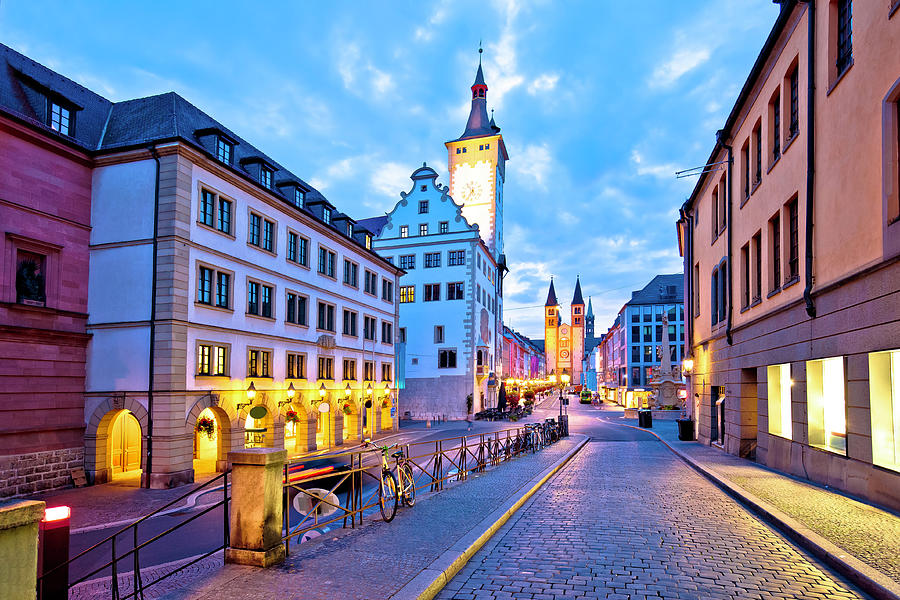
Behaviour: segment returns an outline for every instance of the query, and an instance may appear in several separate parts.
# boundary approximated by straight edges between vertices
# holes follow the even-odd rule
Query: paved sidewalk
[[[584,440],[584,436],[571,436],[534,455],[526,455],[478,474],[439,493],[423,495],[412,509],[401,508],[392,523],[368,519],[364,527],[354,530],[336,530],[299,546],[292,546],[290,555],[284,564],[268,569],[233,565],[219,566],[210,560],[150,589],[145,597],[172,600],[188,598],[211,599],[241,599],[286,598],[308,599],[357,598],[361,599],[390,598],[419,576],[458,542],[482,534],[480,521],[529,489],[535,478],[561,460]]]
[[[751,505],[817,555],[821,551],[833,555],[822,558],[844,562],[843,568],[856,571],[864,578],[873,578],[875,584],[883,589],[872,589],[859,581],[869,592],[883,597],[900,596],[900,519],[897,515],[838,493],[819,485],[782,474],[761,465],[696,442],[685,442],[677,439],[677,424],[671,421],[655,421],[651,430],[655,434],[693,466]],[[612,422],[636,427],[637,420],[623,418],[621,409],[603,407],[600,415]]]

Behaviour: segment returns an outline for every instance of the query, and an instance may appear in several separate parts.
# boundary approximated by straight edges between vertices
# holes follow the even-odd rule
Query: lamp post
[[[564,372],[561,376],[562,388],[565,389],[568,385],[570,381],[570,375]],[[568,435],[568,424],[567,420],[568,416],[566,407],[565,421],[563,427],[564,435]],[[562,412],[562,406],[564,402],[568,404],[568,398],[563,399],[561,393],[560,404],[560,409]],[[562,422],[562,414],[560,418]]]

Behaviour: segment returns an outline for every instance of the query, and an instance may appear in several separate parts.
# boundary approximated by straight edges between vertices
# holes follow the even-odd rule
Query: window
[[[376,320],[374,317],[364,316],[364,339],[374,341],[376,338]]]
[[[400,297],[399,302],[402,303],[411,303],[415,301],[415,286],[399,286]]]
[[[452,282],[447,284],[447,300],[462,300],[464,296],[464,288],[462,282]]]
[[[717,186],[713,188],[712,194],[710,199],[711,221],[712,235],[711,240],[714,242],[718,236],[719,230],[719,217],[718,212],[719,204],[718,200],[719,188]]]
[[[347,284],[355,288],[358,288],[358,265],[345,258],[344,262],[343,283]]]
[[[399,268],[406,270],[411,270],[415,269],[415,255],[399,255]]]
[[[225,346],[201,343],[198,346],[197,367],[196,374],[202,376],[228,376],[228,348]]]
[[[250,213],[248,238],[249,244],[256,246],[260,246],[262,217],[255,213]]]
[[[453,250],[448,252],[448,266],[458,266],[466,264],[466,250]]]
[[[426,200],[420,200],[418,206],[418,213],[421,214],[427,214],[428,212],[428,201]]]
[[[364,292],[374,295],[376,294],[377,284],[377,275],[373,272],[366,269],[364,272]]]
[[[230,308],[230,274],[222,272],[217,272],[216,277],[216,281],[217,285],[216,290],[216,306],[220,308]]]
[[[342,366],[342,379],[345,381],[357,381],[357,376],[356,361],[352,359],[348,359],[344,358]]]
[[[762,249],[761,232],[759,232],[752,237],[751,248],[753,255],[752,260],[754,273],[753,277],[752,302],[755,303],[761,301],[762,283]]]
[[[718,295],[719,303],[719,320],[723,322],[726,318],[727,303],[728,301],[728,262],[723,262],[719,268],[719,291]]]
[[[791,390],[792,382],[790,376],[790,364],[783,364],[779,365],[772,365],[767,367],[768,407],[768,433],[789,439],[792,438]]]
[[[247,313],[253,315],[269,318],[273,318],[273,311],[272,298],[273,288],[255,281],[248,281],[248,296]]]
[[[353,336],[357,336],[358,313],[345,309],[343,312],[343,334]]]
[[[811,445],[835,452],[846,453],[846,402],[844,368],[844,357],[834,357],[820,360],[807,361],[807,407],[809,442]]]
[[[382,283],[382,299],[386,301],[393,302],[393,282],[383,278]]]
[[[399,230],[400,238],[407,238],[408,236],[408,226],[406,225],[402,225]]]
[[[426,236],[428,233],[428,228],[427,224],[420,224],[419,227],[419,236]]]
[[[275,238],[275,225],[272,221],[264,220],[263,225],[263,229],[262,248],[267,251],[274,252]]]
[[[441,266],[441,252],[432,252],[430,253],[424,253],[424,268],[433,268]]]
[[[742,309],[748,308],[750,304],[750,298],[751,292],[750,287],[751,283],[750,250],[749,242],[743,246],[740,251],[741,259],[741,305]]]
[[[711,276],[710,296],[711,316],[711,324],[716,325],[719,320],[718,306],[719,300],[718,301],[719,285],[719,274],[718,269],[713,269]]]
[[[643,342],[653,342],[652,331],[652,326],[643,326]]]
[[[754,184],[758,184],[761,180],[762,172],[762,134],[761,123],[758,122],[754,131],[754,143],[755,147],[754,162]]]
[[[332,217],[331,209],[327,207],[323,207],[322,219],[325,224],[330,224],[331,222],[331,215]]]
[[[216,140],[216,156],[218,160],[227,164],[231,164],[233,152],[233,145],[222,137],[220,135]]]
[[[440,284],[437,283],[433,284],[424,284],[424,302],[440,301]]]
[[[364,381],[374,381],[375,377],[375,363],[371,361],[364,361]]]
[[[449,222],[445,221],[441,221],[440,223],[439,221],[439,232],[443,234],[449,232]]]
[[[381,376],[381,382],[392,382],[392,365],[389,363],[382,363],[381,368],[382,371]]]
[[[771,292],[777,289],[781,286],[781,231],[780,216],[777,212],[769,221],[769,232],[771,241],[770,246],[770,262],[772,266],[770,273],[771,278],[770,285]]]
[[[719,231],[723,231],[726,227],[727,223],[727,185],[726,174],[723,174],[720,179],[718,200],[719,204],[718,210],[719,222]]]
[[[781,152],[781,97],[780,90],[775,93],[770,104],[771,126],[771,146],[772,162],[776,161],[780,156]]]
[[[434,343],[444,343],[444,326],[440,325],[436,325],[438,326],[434,326]]]
[[[353,223],[349,222],[347,222],[346,227],[346,234],[349,238],[353,236]]]
[[[795,66],[789,75],[790,95],[790,115],[789,134],[791,138],[795,137],[799,132],[799,66]]]
[[[403,328],[399,328],[399,343],[406,343],[406,329],[405,327]]]
[[[297,234],[289,231],[288,233],[287,254],[287,260],[294,262],[298,262],[298,248],[299,238]]]
[[[750,195],[750,154],[749,143],[746,141],[741,151],[743,187],[743,198],[746,200]]]
[[[64,135],[71,135],[71,110],[51,101],[50,106],[50,120],[49,124],[52,129]]]
[[[203,189],[201,192],[199,221],[205,225],[212,227],[214,226],[215,194],[207,190]]]
[[[247,377],[271,377],[271,352],[266,350],[252,349],[248,349],[248,362]]]
[[[641,331],[640,326],[632,326],[631,330],[631,334],[630,341],[633,343],[640,341]]]
[[[392,323],[382,321],[381,328],[381,343],[392,344],[393,342],[393,328]]]
[[[263,317],[272,318],[273,316],[273,287],[262,285],[261,312]]]
[[[225,234],[232,235],[232,202],[220,196],[219,195],[218,204],[218,210],[217,229]]]
[[[199,267],[197,301],[203,304],[212,305],[213,270],[206,267]]]
[[[260,170],[260,176],[259,180],[263,187],[271,189],[273,176],[273,171],[267,167],[261,165]]]
[[[286,358],[287,367],[286,372],[286,377],[289,379],[306,379],[306,355],[297,353],[288,352]]]
[[[900,349],[869,354],[869,381],[873,464],[900,472]]]
[[[248,288],[247,313],[255,315],[259,315],[259,300],[260,284],[253,281],[248,281]]]
[[[457,360],[457,354],[455,349],[440,349],[438,352],[438,368],[456,368]]]
[[[333,357],[324,357],[320,356],[318,359],[318,379],[323,380],[334,380],[333,365]]]
[[[318,272],[331,278],[335,278],[335,268],[336,254],[322,247],[319,247],[318,262]]]
[[[641,385],[641,371],[640,367],[633,367],[631,375],[631,386],[637,386]]]
[[[852,4],[851,0],[837,0],[837,46],[836,67],[838,76],[842,74],[852,63]]]
[[[653,345],[647,345],[643,347],[643,363],[650,363],[654,362],[653,349]]]
[[[299,208],[303,207],[305,200],[305,191],[298,187],[294,186],[293,189],[292,199],[293,199],[292,203]]]
[[[799,241],[798,218],[798,202],[796,198],[788,203],[787,208],[789,223],[789,244],[788,267],[788,278],[791,280],[799,277]]]
[[[308,326],[308,298],[293,292],[287,292],[286,297],[286,321],[297,325]]]
[[[641,362],[641,346],[632,346],[631,358],[632,362],[637,363]]]
[[[460,154],[461,152],[461,148],[457,147],[456,150],[456,154]]]
[[[326,331],[335,332],[335,325],[334,320],[335,308],[334,306],[323,302],[319,302],[318,305],[317,329]]]

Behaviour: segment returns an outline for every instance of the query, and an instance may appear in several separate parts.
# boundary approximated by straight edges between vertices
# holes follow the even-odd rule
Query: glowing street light
[[[293,399],[295,397],[296,391],[294,387],[292,382],[291,382],[288,387],[287,392],[286,394],[289,399]]]
[[[350,384],[348,383],[345,388],[345,395],[348,399],[350,397],[352,392]]]
[[[256,389],[254,384],[255,383],[251,381],[246,391],[246,395],[248,400],[252,401],[255,398],[256,394]]]
[[[324,398],[326,394],[326,389],[324,384],[325,383],[321,384],[319,390],[319,394],[320,398]]]

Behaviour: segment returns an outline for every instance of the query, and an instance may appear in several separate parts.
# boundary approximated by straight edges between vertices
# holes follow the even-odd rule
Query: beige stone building
[[[900,13],[898,3],[839,0],[808,2],[787,0],[722,130],[692,195],[683,207],[677,230],[684,259],[686,323],[685,355],[694,361],[689,376],[689,401],[699,440],[792,474],[809,478],[895,509],[900,507],[900,215],[898,154],[900,109]]]

